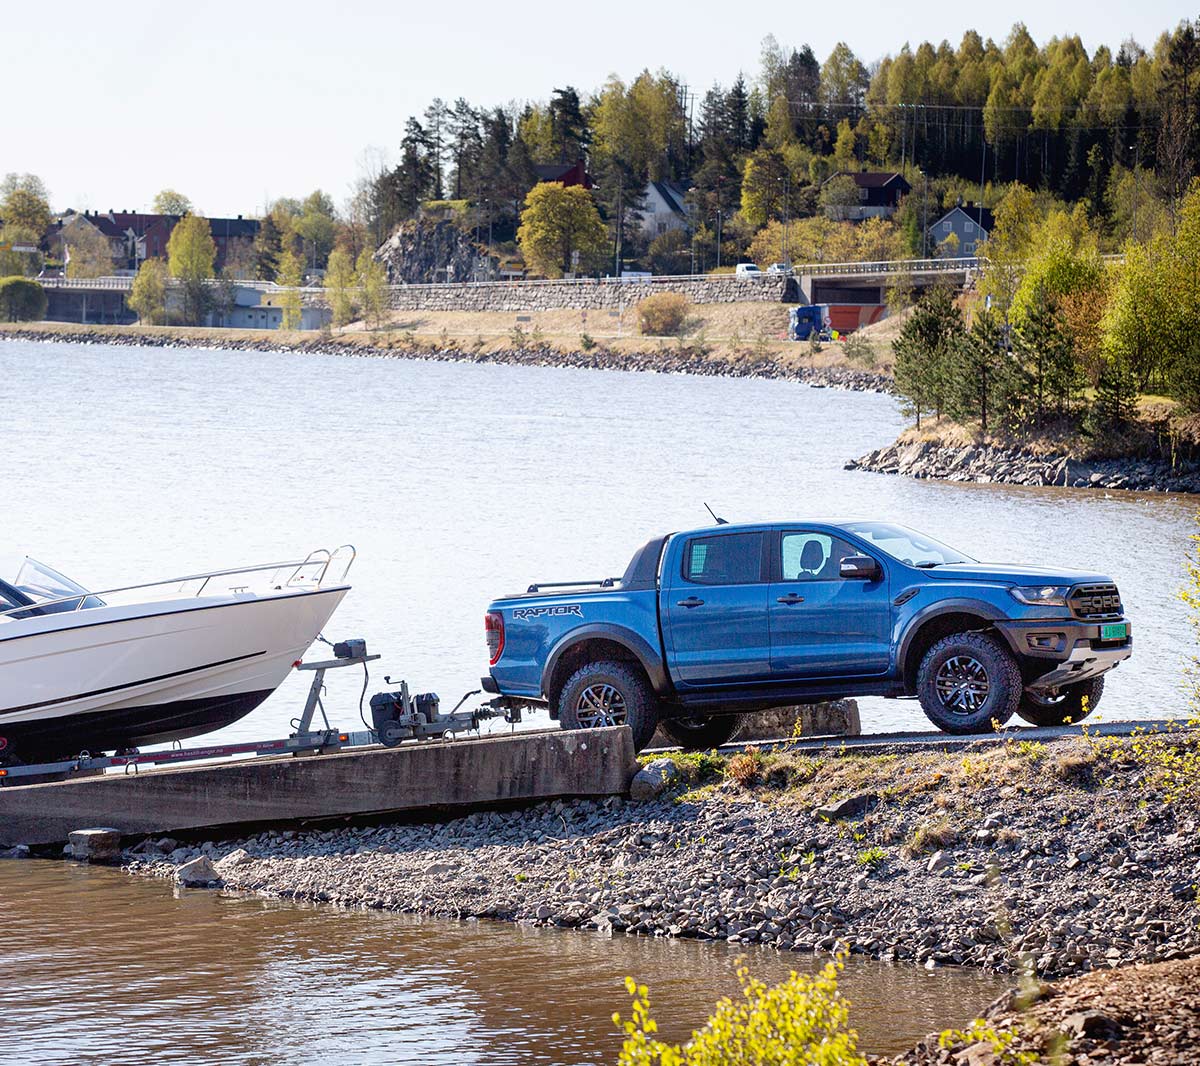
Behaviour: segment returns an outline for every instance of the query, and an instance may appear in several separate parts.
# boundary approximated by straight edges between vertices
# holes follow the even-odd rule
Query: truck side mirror
[[[841,578],[853,580],[876,580],[880,575],[880,566],[876,560],[868,556],[849,556],[841,560],[839,570]]]

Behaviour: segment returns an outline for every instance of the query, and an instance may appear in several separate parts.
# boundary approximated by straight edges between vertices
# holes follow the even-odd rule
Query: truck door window
[[[684,560],[683,577],[690,582],[709,585],[733,585],[757,583],[761,581],[762,532],[718,535],[693,539],[688,545]]]
[[[863,554],[843,540],[826,534],[813,532],[791,532],[782,534],[781,551],[781,575],[783,581],[805,581],[840,580],[840,564],[843,558]]]

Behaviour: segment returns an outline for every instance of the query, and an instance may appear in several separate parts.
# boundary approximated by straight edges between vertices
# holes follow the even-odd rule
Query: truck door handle
[[[798,595],[794,593],[790,593],[785,596],[779,597],[776,601],[781,604],[790,605],[798,604],[804,602],[804,597]]]
[[[686,608],[691,608],[700,606],[704,604],[704,600],[694,596],[693,596],[686,599],[678,601],[677,605]]]

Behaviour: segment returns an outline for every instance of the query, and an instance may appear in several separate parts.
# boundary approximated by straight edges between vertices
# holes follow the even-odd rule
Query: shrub
[[[868,368],[873,368],[876,364],[876,358],[874,346],[869,339],[858,332],[854,332],[849,335],[843,345],[843,350],[848,360],[854,363],[859,363]]]
[[[14,276],[0,279],[0,321],[16,322],[40,320],[44,317],[47,307],[47,297],[42,287],[38,282],[19,276]]]
[[[756,749],[748,749],[729,758],[727,769],[727,776],[741,786],[746,787],[758,781],[763,769],[763,761],[761,753]]]
[[[750,977],[744,966],[737,971],[743,994],[737,999],[723,998],[706,1025],[685,1045],[669,1045],[657,1038],[657,1026],[650,1014],[648,989],[627,978],[626,987],[632,998],[632,1018],[624,1021],[618,1013],[613,1015],[614,1022],[626,1035],[618,1060],[620,1066],[713,1066],[773,1066],[813,1064],[824,1066],[866,1066],[866,1059],[857,1051],[857,1033],[848,1027],[849,1005],[837,989],[837,977],[843,963],[840,956],[811,978],[793,972],[788,979],[773,987]]]
[[[957,830],[948,818],[942,817],[918,826],[904,850],[905,855],[911,858],[926,853],[944,849],[957,841],[958,835]]]
[[[681,332],[690,304],[682,294],[666,292],[654,294],[643,299],[637,306],[638,319],[640,332],[644,335],[661,336],[675,336]]]

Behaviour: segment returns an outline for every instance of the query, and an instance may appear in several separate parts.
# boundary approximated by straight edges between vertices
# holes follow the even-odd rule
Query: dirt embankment
[[[1200,1061],[1200,957],[1157,964],[1138,964],[1109,972],[1097,972],[1051,985],[1033,984],[1007,994],[984,1012],[983,1024],[947,1038],[929,1038],[912,1051],[895,1058],[874,1060],[881,1066],[939,1066],[946,1063],[967,1066],[1001,1066],[1026,1060],[1054,1066],[1193,1066]]]

